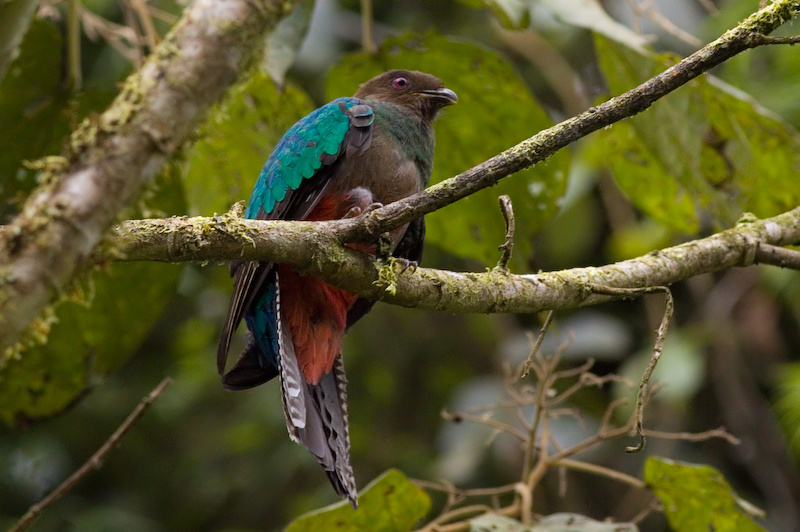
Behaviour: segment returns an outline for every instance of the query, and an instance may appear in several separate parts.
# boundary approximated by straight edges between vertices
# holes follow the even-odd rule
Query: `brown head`
[[[399,70],[392,70],[375,77],[362,84],[354,96],[358,98],[385,101],[408,108],[424,119],[430,121],[434,119],[438,111],[446,105],[455,104],[458,100],[457,95],[451,90],[445,87],[439,79],[429,74],[417,71]]]

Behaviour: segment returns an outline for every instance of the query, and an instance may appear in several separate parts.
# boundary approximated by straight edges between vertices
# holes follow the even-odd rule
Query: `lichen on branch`
[[[461,313],[526,313],[583,306],[609,300],[615,296],[598,294],[591,288],[598,285],[615,288],[637,288],[668,285],[698,275],[730,268],[768,262],[771,255],[757,252],[761,246],[784,246],[800,242],[800,211],[800,207],[763,221],[747,215],[734,227],[711,236],[653,252],[637,258],[600,267],[588,267],[526,275],[515,275],[495,269],[479,273],[461,273],[425,268],[409,268],[392,276],[391,290],[386,290],[385,265],[378,267],[371,257],[341,244],[339,228],[350,220],[326,222],[266,221],[241,219],[234,216],[129,220],[116,227],[110,259],[159,261],[260,260],[289,264],[305,274],[311,274],[365,297],[405,306]],[[320,256],[330,260],[319,261]]]

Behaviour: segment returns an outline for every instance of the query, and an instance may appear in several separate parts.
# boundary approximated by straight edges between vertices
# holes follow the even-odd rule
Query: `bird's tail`
[[[283,403],[289,435],[294,441],[303,445],[314,455],[325,470],[334,488],[340,496],[349,498],[352,507],[357,508],[357,490],[350,458],[350,444],[346,394],[346,380],[341,354],[335,358],[332,371],[323,375],[317,384],[311,385],[307,383],[299,366],[287,322],[279,308],[278,332],[280,348],[280,372]]]

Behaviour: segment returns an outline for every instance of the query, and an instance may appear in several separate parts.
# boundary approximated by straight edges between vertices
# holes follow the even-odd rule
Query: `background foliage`
[[[104,466],[43,516],[33,530],[278,530],[302,513],[336,500],[313,458],[287,439],[276,385],[233,395],[222,391],[213,367],[213,352],[232,286],[224,265],[113,264],[88,273],[35,327],[48,341],[0,363],[0,524],[9,524],[87,458],[134,406],[166,374],[177,380]],[[248,195],[256,175],[281,133],[320,102],[353,92],[359,83],[387,68],[402,67],[431,71],[458,93],[461,101],[438,122],[434,182],[452,176],[594,102],[630,88],[693,49],[716,36],[756,9],[758,2],[661,2],[658,7],[681,31],[655,23],[623,1],[603,3],[610,16],[585,2],[375,1],[376,56],[361,51],[357,2],[304,3],[267,49],[272,79],[259,71],[234,89],[198,132],[196,140],[150,189],[128,217],[221,213]],[[544,163],[429,216],[425,266],[477,271],[495,264],[504,229],[495,197],[510,194],[517,216],[514,272],[605,263],[631,257],[730,225],[746,210],[766,217],[800,204],[798,135],[800,55],[794,47],[767,47],[735,57],[709,78],[694,81],[640,115],[593,135]],[[650,440],[646,452],[715,466],[740,495],[766,510],[768,530],[800,529],[800,479],[795,461],[800,453],[800,280],[795,272],[762,267],[697,277],[675,287],[676,315],[657,377],[666,384],[647,410],[647,426],[659,430],[702,430],[724,424],[743,444]],[[539,327],[538,316],[457,316],[379,305],[346,339],[354,466],[361,487],[390,467],[416,478],[444,478],[466,488],[507,483],[518,477],[521,451],[503,435],[488,446],[489,428],[442,421],[440,411],[496,402],[504,397],[503,367],[521,362],[530,350],[525,332]],[[38,178],[33,160],[58,153],[67,132],[111,100],[119,83],[155,42],[153,33],[162,35],[183,9],[176,2],[153,0],[143,12],[132,2],[84,1],[80,86],[66,65],[64,4],[45,1],[0,89],[0,214],[6,221]],[[616,372],[638,381],[663,304],[653,297],[560,314],[544,348],[551,351],[568,337],[572,343],[562,357],[567,367],[595,357],[599,373]],[[607,479],[568,473],[565,493],[559,490],[559,474],[550,474],[536,494],[535,511],[545,514],[565,511],[629,521],[643,506],[642,494]],[[606,386],[574,400],[584,413],[585,428],[553,427],[565,443],[590,434],[609,399],[632,395],[627,387]],[[645,456],[625,454],[619,441],[594,448],[582,458],[643,478]],[[639,524],[641,530],[664,530],[672,516],[655,513]],[[296,58],[292,45],[311,26]]]

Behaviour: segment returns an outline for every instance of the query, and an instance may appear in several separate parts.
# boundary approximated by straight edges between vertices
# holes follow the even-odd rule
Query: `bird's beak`
[[[455,92],[447,88],[442,88],[440,89],[420,91],[420,94],[428,98],[435,100],[443,105],[449,105],[458,103],[458,98]]]

